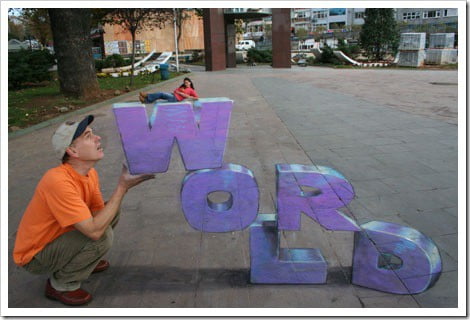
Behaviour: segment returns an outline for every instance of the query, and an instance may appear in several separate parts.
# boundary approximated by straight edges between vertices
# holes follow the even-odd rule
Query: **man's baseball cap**
[[[52,137],[52,141],[53,147],[58,156],[62,159],[64,155],[66,150],[74,140],[80,136],[84,132],[88,125],[92,123],[94,119],[94,115],[87,115],[81,122],[68,121],[62,124],[54,133]]]

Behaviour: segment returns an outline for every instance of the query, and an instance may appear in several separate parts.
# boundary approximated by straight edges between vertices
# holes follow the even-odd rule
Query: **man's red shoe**
[[[86,291],[79,288],[79,289],[72,291],[59,291],[53,288],[50,283],[49,278],[47,281],[45,294],[48,298],[59,301],[67,305],[72,305],[76,306],[86,304],[92,300],[91,294]]]
[[[95,268],[92,272],[93,273],[101,272],[109,268],[110,264],[107,260],[100,260],[96,267]]]

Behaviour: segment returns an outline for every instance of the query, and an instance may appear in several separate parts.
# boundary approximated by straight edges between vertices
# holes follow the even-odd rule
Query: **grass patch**
[[[60,92],[59,81],[54,81],[46,82],[30,87],[8,92],[8,125],[9,131],[13,131],[31,126],[62,114],[92,105],[115,97],[118,89],[121,94],[161,82],[159,74],[142,75],[135,76],[132,88],[129,87],[130,77],[111,78],[113,77],[98,78],[98,82],[101,89],[101,95],[97,97],[88,99],[77,99],[64,96]],[[183,74],[170,72],[170,79]]]
[[[122,90],[129,86],[130,81],[130,77],[120,77],[116,78],[110,77],[103,78],[98,78],[98,82],[102,90],[107,90],[111,89],[118,90]],[[134,76],[132,90],[138,89],[156,83],[161,82],[159,74],[154,73],[152,74]],[[170,73],[170,79],[176,76],[182,73],[175,74],[177,73]]]
[[[205,60],[204,59],[197,61],[192,61],[184,64],[190,65],[203,66],[205,66]]]

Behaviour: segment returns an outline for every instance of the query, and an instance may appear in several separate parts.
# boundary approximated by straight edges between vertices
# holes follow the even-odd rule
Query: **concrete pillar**
[[[227,68],[235,68],[236,66],[236,51],[235,47],[236,35],[235,29],[236,30],[234,23],[229,21],[226,25],[226,56]]]
[[[226,70],[226,48],[225,27],[223,9],[221,8],[205,8],[203,11],[204,39],[206,71]]]
[[[291,54],[290,31],[291,24],[290,19],[290,8],[272,8],[272,36],[273,68],[291,68]]]

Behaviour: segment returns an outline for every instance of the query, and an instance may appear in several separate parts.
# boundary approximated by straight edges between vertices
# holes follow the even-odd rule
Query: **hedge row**
[[[95,70],[100,71],[104,68],[109,68],[114,67],[112,68],[126,66],[131,64],[131,59],[126,59],[121,56],[122,55],[116,54],[112,54],[114,55],[109,56],[105,59],[97,60],[95,60]]]
[[[270,50],[259,50],[254,48],[250,48],[247,52],[247,58],[249,63],[252,62],[267,63],[271,63],[272,61],[272,51]]]
[[[20,89],[25,85],[31,83],[36,83],[51,80],[52,76],[49,70],[55,63],[55,57],[47,50],[21,50],[16,52],[9,52],[8,57],[8,84],[10,89]]]

